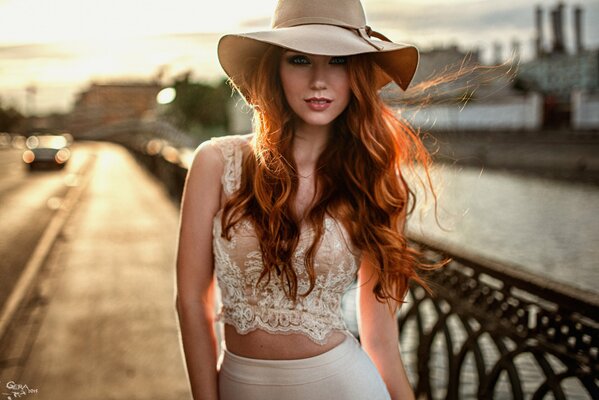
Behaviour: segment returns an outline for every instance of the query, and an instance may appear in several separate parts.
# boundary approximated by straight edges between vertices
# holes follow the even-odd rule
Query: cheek
[[[301,77],[299,73],[283,66],[279,70],[281,82],[283,89],[285,95],[288,100],[298,93],[301,85]]]
[[[348,104],[351,96],[351,89],[349,81],[349,75],[346,70],[344,73],[339,75],[336,81],[336,89],[339,100],[341,100],[345,106]]]

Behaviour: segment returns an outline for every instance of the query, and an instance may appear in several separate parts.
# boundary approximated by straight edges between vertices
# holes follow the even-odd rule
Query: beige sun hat
[[[400,43],[394,43],[380,33],[372,31],[367,25],[364,10],[359,0],[279,0],[272,19],[272,30],[237,34],[228,34],[220,38],[218,45],[218,56],[221,66],[237,87],[246,95],[244,85],[247,80],[246,74],[250,73],[270,44],[304,53],[331,56],[346,56],[367,53],[372,53],[376,67],[376,84],[378,89],[394,80],[400,88],[406,90],[414,75],[418,64],[419,54],[416,46]]]

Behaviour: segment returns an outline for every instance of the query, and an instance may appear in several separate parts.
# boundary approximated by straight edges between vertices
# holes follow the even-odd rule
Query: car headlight
[[[35,159],[35,155],[32,150],[27,150],[23,153],[22,157],[23,161],[28,164],[33,162]]]
[[[56,162],[60,164],[62,164],[66,162],[70,157],[70,151],[66,148],[62,148],[56,153],[55,158]]]

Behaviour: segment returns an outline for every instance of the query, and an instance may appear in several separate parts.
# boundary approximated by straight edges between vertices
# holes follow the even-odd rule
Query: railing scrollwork
[[[526,272],[521,269],[474,256],[460,257],[458,251],[443,250],[419,238],[415,243],[423,252],[427,262],[439,262],[445,257],[453,258],[448,265],[429,274],[427,279],[434,291],[432,298],[422,287],[411,287],[407,303],[403,306],[398,321],[401,334],[400,344],[419,398],[438,399],[463,399],[467,398],[488,399],[542,399],[549,395],[556,399],[599,399],[599,295],[592,293],[585,293]]]

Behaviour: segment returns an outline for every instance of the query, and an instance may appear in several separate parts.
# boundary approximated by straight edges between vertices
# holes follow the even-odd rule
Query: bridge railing
[[[431,399],[492,399],[496,398],[531,399],[553,398],[558,399],[599,399],[599,295],[578,290],[525,271],[521,268],[463,252],[411,234],[412,243],[423,251],[428,262],[442,260],[445,256],[452,259],[448,265],[429,274],[427,280],[433,288],[433,297],[420,287],[412,287],[406,304],[402,308],[398,321],[401,334],[400,346],[407,355],[407,365],[413,372],[413,382],[418,396]]]
[[[437,262],[447,257],[452,259],[447,266],[428,274],[426,278],[433,290],[432,296],[420,287],[412,287],[398,317],[402,356],[418,397],[429,399],[544,399],[599,399],[599,294],[587,293],[527,272],[521,268],[470,254],[464,254],[462,250],[431,242],[430,239],[410,234],[412,245],[419,247],[429,262]],[[128,145],[135,157],[161,180],[174,199],[179,201],[192,152],[189,148],[176,149],[163,140]]]

